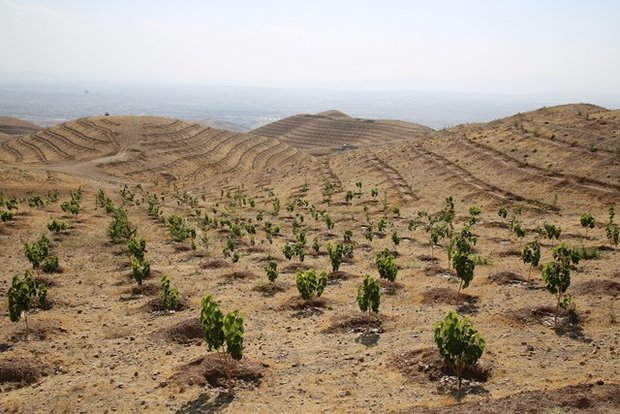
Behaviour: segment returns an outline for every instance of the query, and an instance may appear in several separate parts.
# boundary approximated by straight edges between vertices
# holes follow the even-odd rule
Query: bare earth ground
[[[0,224],[1,257],[0,296],[5,298],[12,276],[29,269],[22,245],[48,232],[46,225],[52,217],[66,219],[70,230],[52,238],[53,252],[59,256],[63,273],[37,276],[48,285],[51,308],[30,313],[31,336],[25,341],[25,323],[9,321],[6,300],[0,301],[0,412],[95,412],[319,412],[439,412],[611,413],[620,411],[620,371],[618,315],[620,289],[619,250],[601,247],[601,258],[577,264],[569,291],[575,299],[575,310],[562,329],[553,329],[553,297],[543,289],[538,268],[528,283],[527,269],[518,255],[519,244],[496,213],[499,206],[522,207],[525,227],[531,230],[546,221],[562,226],[561,241],[580,246],[609,246],[603,229],[609,203],[620,201],[620,113],[588,105],[573,105],[545,109],[497,121],[433,132],[422,127],[390,121],[364,122],[333,111],[315,116],[280,121],[249,133],[230,132],[163,118],[117,117],[89,118],[0,141],[0,190],[10,197],[59,189],[60,201],[36,209],[21,203],[15,220]],[[226,233],[210,229],[208,249],[199,243],[196,251],[172,241],[166,227],[148,215],[146,203],[128,205],[128,216],[146,242],[154,274],[137,290],[123,246],[110,243],[106,231],[111,218],[93,203],[100,187],[119,205],[119,185],[129,184],[139,200],[149,192],[164,195],[163,215],[181,214],[196,226],[195,210],[174,197],[187,191],[198,198],[198,209],[213,216],[212,207],[224,212],[227,191],[256,198],[256,206],[230,207],[235,214],[249,218],[264,210],[266,219],[283,226],[272,247],[259,228],[254,247],[244,237],[239,263],[232,264],[222,256]],[[454,297],[458,283],[448,266],[445,249],[436,248],[432,258],[425,230],[408,231],[408,222],[420,210],[438,211],[447,195],[455,195],[458,229],[472,204],[482,207],[476,250],[488,263],[477,267],[474,281],[461,298]],[[202,296],[214,294],[225,312],[238,308],[245,317],[245,351],[234,398],[225,397],[216,361],[208,353],[197,322]],[[452,308],[470,317],[487,342],[485,354],[460,391],[439,360],[432,337],[434,323]],[[398,286],[385,285],[380,311],[369,334],[355,302],[356,288],[366,272],[375,276],[374,255],[389,246],[393,229],[404,238],[397,248]],[[331,271],[325,245],[341,239],[345,229],[354,230],[355,254],[331,279],[321,300],[303,308],[295,288],[294,269],[301,266]],[[310,244],[315,236],[321,240],[321,255],[313,256],[309,247],[303,264],[283,258],[282,247],[291,238],[294,213],[303,214]],[[160,275],[167,275],[183,296],[184,309],[169,315],[156,309]],[[264,258],[270,253],[278,258],[279,288],[271,297],[255,289],[265,281]],[[305,206],[286,212],[286,202],[296,196],[306,200],[335,219],[335,230],[313,219]],[[393,226],[369,242],[363,238],[364,205],[375,223],[386,214]],[[65,217],[59,206],[79,184],[85,192],[78,217]],[[591,210],[599,222],[586,239],[578,216]],[[321,188],[329,181],[337,187],[331,207],[322,201]],[[362,196],[346,204],[343,196],[361,180]],[[267,188],[283,201],[279,215],[274,218]],[[550,260],[551,242],[544,242],[542,262]],[[400,206],[400,219],[388,210]],[[369,193],[375,186],[380,192],[375,200]],[[382,134],[392,134],[383,145]],[[308,193],[299,191],[307,181]]]

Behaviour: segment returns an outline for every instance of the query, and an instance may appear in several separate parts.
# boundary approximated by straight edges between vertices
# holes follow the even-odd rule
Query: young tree
[[[537,239],[522,247],[521,252],[521,256],[524,264],[529,264],[528,281],[530,280],[532,268],[538,266],[541,258],[541,250],[540,245]]]
[[[457,276],[460,280],[457,295],[460,295],[460,290],[468,287],[474,276],[474,272],[476,264],[476,256],[464,250],[458,248],[453,254],[452,261],[453,268],[455,269]]]
[[[47,224],[48,231],[52,232],[59,233],[66,230],[67,228],[67,224],[63,221],[54,219]]]
[[[395,248],[400,244],[401,238],[396,230],[394,230],[391,237],[392,243],[393,243]]]
[[[588,236],[588,231],[589,229],[593,229],[595,226],[595,219],[591,212],[586,212],[581,216],[580,221],[582,227],[585,228],[585,237],[587,240]]]
[[[26,257],[32,265],[33,269],[37,268],[49,257],[51,244],[49,239],[45,235],[41,235],[39,239],[32,243],[24,243],[24,252]]]
[[[266,273],[268,279],[270,283],[275,283],[276,280],[278,276],[277,265],[277,263],[273,257],[269,256],[267,259],[267,263],[264,269]]]
[[[353,198],[353,192],[351,191],[347,191],[347,193],[345,195],[345,200],[346,204],[350,205]]]
[[[146,248],[146,241],[142,238],[138,238],[134,236],[130,238],[127,244],[127,253],[131,256],[135,257],[139,261],[143,261],[145,256]]]
[[[477,331],[469,319],[465,317],[459,319],[458,315],[454,312],[450,310],[443,320],[436,323],[434,330],[434,337],[440,353],[446,364],[452,367],[458,379],[458,386],[460,389],[462,382],[462,375],[467,367],[475,364],[483,354],[485,346],[485,342],[483,338]]]
[[[178,310],[180,303],[180,298],[178,290],[175,288],[171,288],[170,281],[167,276],[163,275],[160,280],[162,288],[160,295],[164,309],[171,311]]]
[[[609,241],[612,246],[617,246],[620,240],[620,227],[614,223],[615,211],[615,206],[611,205],[609,208],[609,218],[605,228],[607,237]]]
[[[108,227],[108,235],[111,241],[116,244],[125,243],[136,234],[136,228],[133,224],[129,222],[126,209],[119,208],[112,211],[112,220]]]
[[[377,254],[375,262],[378,271],[381,278],[383,278],[391,282],[394,282],[396,278],[398,272],[398,268],[394,260],[394,256],[390,250],[386,248],[386,249],[381,252]]]
[[[564,262],[556,260],[543,265],[542,274],[542,278],[548,291],[556,297],[556,313],[554,319],[555,326],[557,325],[559,309],[567,309],[573,299],[565,293],[570,285],[570,266]]]
[[[338,242],[334,245],[328,242],[327,247],[328,255],[329,255],[332,267],[332,271],[334,272],[338,271],[342,261],[345,251],[345,247],[342,243]]]
[[[308,300],[315,296],[320,297],[322,294],[327,284],[327,276],[325,272],[321,272],[318,276],[312,268],[305,271],[298,269],[296,273],[296,286],[300,295],[304,300]]]
[[[241,360],[243,356],[243,339],[244,335],[243,316],[236,310],[224,315],[211,295],[207,295],[202,300],[202,306],[200,318],[200,323],[203,329],[208,349],[210,351],[214,350],[218,352],[227,378],[228,395],[233,396],[233,376],[235,361]]]
[[[320,248],[320,243],[318,237],[315,237],[313,240],[312,248],[314,252],[315,256],[319,254]]]
[[[142,285],[144,279],[146,279],[150,274],[150,262],[147,260],[139,260],[133,257],[131,260],[132,269],[132,273],[134,278],[139,285]]]
[[[381,299],[381,290],[379,282],[374,278],[369,275],[365,275],[364,281],[358,287],[356,300],[361,311],[368,314],[368,324],[370,327],[370,322],[371,312],[378,313]]]
[[[47,290],[44,284],[36,284],[30,271],[26,271],[22,280],[18,275],[14,276],[10,287],[8,291],[8,297],[9,317],[12,322],[18,322],[23,315],[26,325],[26,339],[28,336],[29,327],[28,325],[27,312],[34,306],[38,305],[42,307],[46,305]]]

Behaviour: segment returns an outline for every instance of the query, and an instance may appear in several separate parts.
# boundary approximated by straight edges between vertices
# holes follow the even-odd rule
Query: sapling
[[[131,237],[127,244],[127,253],[131,256],[135,257],[139,261],[143,261],[145,256],[146,248],[146,242],[143,238]]]
[[[33,269],[38,268],[50,254],[50,250],[51,244],[49,239],[45,235],[41,235],[39,239],[32,243],[24,243],[24,252],[26,257],[32,265]]]
[[[44,260],[41,266],[41,269],[46,273],[55,273],[59,271],[59,260],[58,256],[49,256],[44,259]]]
[[[47,226],[48,230],[52,232],[59,233],[66,230],[67,226],[66,222],[60,220],[56,220],[55,217],[52,221],[47,224]]]
[[[524,264],[529,264],[528,281],[530,280],[532,268],[538,266],[541,258],[541,249],[538,240],[535,240],[522,247],[521,252],[521,256]]]
[[[560,238],[561,234],[561,228],[552,224],[544,222],[543,226],[542,235],[543,235],[550,240],[554,239],[558,240]]]
[[[333,219],[327,214],[324,214],[324,221],[328,230],[330,230],[334,229],[335,223]]]
[[[345,195],[345,202],[349,205],[350,205],[353,198],[353,192],[351,191],[347,191],[347,193]]]
[[[582,227],[585,228],[585,237],[587,240],[588,236],[588,231],[589,229],[593,229],[595,226],[595,219],[592,213],[588,212],[583,214],[580,218],[580,222]]]
[[[461,320],[455,312],[450,311],[442,321],[438,321],[435,325],[434,332],[434,338],[439,350],[440,355],[448,366],[452,367],[458,379],[458,387],[460,388],[462,384],[462,375],[467,367],[475,364],[483,354],[485,346],[485,342],[483,338],[477,331],[469,319],[464,316]]]
[[[357,295],[357,303],[361,311],[368,314],[368,326],[370,326],[370,322],[371,312],[378,313],[381,299],[381,290],[379,282],[374,278],[369,275],[366,275],[361,285],[358,286]]]
[[[136,228],[133,224],[129,222],[126,209],[119,208],[112,211],[112,219],[108,227],[108,235],[111,241],[116,244],[125,243],[136,234]]]
[[[555,260],[555,261],[544,264],[542,271],[542,278],[548,291],[556,297],[556,313],[554,319],[554,324],[557,325],[559,309],[567,309],[573,299],[565,293],[570,285],[570,269],[569,265],[561,261]]]
[[[476,256],[464,250],[457,249],[452,255],[452,265],[457,275],[460,280],[457,295],[459,295],[462,288],[467,288],[473,279],[475,267],[477,262]]]
[[[315,255],[318,255],[320,250],[320,243],[318,237],[316,237],[313,239],[312,248],[313,250]]]
[[[23,315],[26,325],[26,339],[28,336],[29,327],[28,324],[27,313],[32,307],[37,306],[43,307],[46,304],[47,292],[45,285],[36,283],[31,272],[26,270],[24,277],[21,280],[18,275],[14,276],[8,291],[8,299],[9,317],[12,322],[18,322]]]
[[[381,278],[385,279],[391,282],[395,282],[398,272],[398,268],[394,260],[394,256],[389,249],[386,249],[381,252],[377,254],[375,262],[378,272]]]
[[[392,242],[396,248],[400,243],[401,239],[401,238],[396,230],[394,230],[391,237]]]
[[[275,283],[276,280],[278,276],[277,265],[277,263],[273,257],[269,256],[267,259],[267,263],[264,268],[266,275],[270,283]]]
[[[327,284],[327,276],[325,272],[321,272],[318,276],[312,268],[305,271],[298,269],[296,273],[296,286],[301,297],[305,300],[309,300],[314,296],[320,297],[322,294]]]
[[[367,241],[372,242],[373,238],[373,225],[371,222],[367,222],[365,226],[364,236]]]
[[[617,246],[620,240],[620,226],[614,223],[615,211],[615,206],[611,205],[609,208],[609,218],[605,228],[607,237],[609,241],[612,246]]]
[[[212,296],[208,295],[202,299],[202,306],[200,318],[200,323],[203,329],[207,346],[209,351],[213,350],[217,351],[223,366],[227,379],[228,394],[232,397],[233,391],[233,374],[235,361],[241,360],[243,356],[243,337],[244,335],[243,316],[236,310],[225,315],[221,311]]]
[[[134,278],[139,285],[142,285],[143,280],[149,276],[150,272],[150,262],[147,260],[139,260],[133,257],[131,261],[132,269],[132,273]]]
[[[503,206],[499,208],[498,212],[498,216],[502,218],[502,219],[506,219],[508,215],[508,210],[504,207]]]
[[[342,243],[338,242],[334,245],[328,242],[327,247],[328,255],[329,255],[332,267],[332,271],[335,272],[339,270],[345,251],[345,247]]]
[[[379,190],[376,188],[372,188],[371,191],[371,196],[373,199],[377,198],[378,194],[379,194]]]
[[[163,308],[170,311],[178,310],[180,303],[180,298],[178,290],[175,288],[171,288],[170,281],[167,276],[163,275],[160,281],[161,281],[162,290],[160,294],[162,301]]]

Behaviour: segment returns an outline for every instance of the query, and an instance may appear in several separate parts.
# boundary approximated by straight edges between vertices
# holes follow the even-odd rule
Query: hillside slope
[[[15,118],[9,117],[0,116],[0,134],[15,135],[30,133],[41,129],[41,127],[30,122]]]
[[[376,120],[353,118],[341,112],[331,110],[314,115],[304,114],[288,117],[253,130],[254,134],[278,139],[296,148],[301,149],[313,154],[323,154],[345,149],[355,148],[426,137],[432,133],[432,129],[419,125],[400,121],[384,120]]]
[[[219,176],[234,172],[262,171],[275,166],[280,167],[309,158],[306,154],[276,139],[212,128],[168,118],[119,116],[115,117],[99,117],[79,119],[26,135],[4,140],[0,143],[0,163],[30,165],[34,168],[62,171],[78,175],[82,174],[89,176],[104,174],[137,180],[162,178],[167,179],[192,179]]]

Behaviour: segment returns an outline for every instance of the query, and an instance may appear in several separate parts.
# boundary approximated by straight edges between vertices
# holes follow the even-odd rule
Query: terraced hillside
[[[314,115],[304,114],[292,116],[266,125],[252,131],[254,134],[278,139],[296,148],[301,149],[313,154],[323,154],[341,150],[376,145],[405,140],[418,139],[426,137],[432,132],[431,128],[415,124],[399,121],[362,119],[350,117],[340,111],[327,111]]]
[[[3,140],[0,144],[0,162],[8,164],[31,165],[35,168],[100,177],[104,175],[140,180],[145,178],[184,179],[206,178],[234,173],[262,170],[294,164],[308,158],[306,154],[276,139],[212,128],[172,119],[152,117],[97,117],[81,119],[25,135]]]
[[[239,413],[305,412],[316,413],[613,413],[620,412],[620,382],[618,312],[620,301],[620,249],[612,234],[620,231],[617,217],[610,217],[610,203],[620,203],[619,113],[590,105],[572,105],[538,110],[491,122],[433,131],[402,123],[354,119],[333,111],[310,117],[307,143],[287,141],[296,129],[271,124],[272,133],[238,133],[173,119],[150,117],[107,117],[83,119],[25,135],[0,137],[1,244],[0,298],[6,298],[14,276],[33,271],[36,283],[47,286],[45,303],[37,302],[25,321],[11,322],[7,300],[0,300],[0,413],[68,412]],[[435,324],[451,310],[468,317],[487,343],[479,361],[464,371],[461,388],[453,366],[442,361],[435,342]],[[239,364],[208,348],[200,318],[206,295],[212,295],[225,313],[237,310],[243,315],[243,356]],[[376,278],[381,297],[378,313],[361,312],[357,302],[366,275]],[[571,278],[564,298],[551,294],[543,270],[558,268]],[[301,270],[315,269],[324,292],[304,298]],[[522,247],[539,248],[540,263],[524,264]],[[34,267],[35,253],[55,256],[59,269],[48,269],[48,259]],[[228,395],[224,366],[231,366],[233,396]],[[590,211],[596,223],[584,229],[580,217]],[[175,296],[162,279],[178,290],[178,305],[163,300]],[[562,235],[540,230],[544,224],[556,225]],[[271,263],[275,263],[275,280],[268,280]],[[507,208],[506,217],[498,215],[499,206]],[[37,240],[48,247],[32,248]]]
[[[15,118],[9,117],[0,116],[0,134],[13,135],[18,135],[30,133],[41,129],[41,127],[30,122]]]

